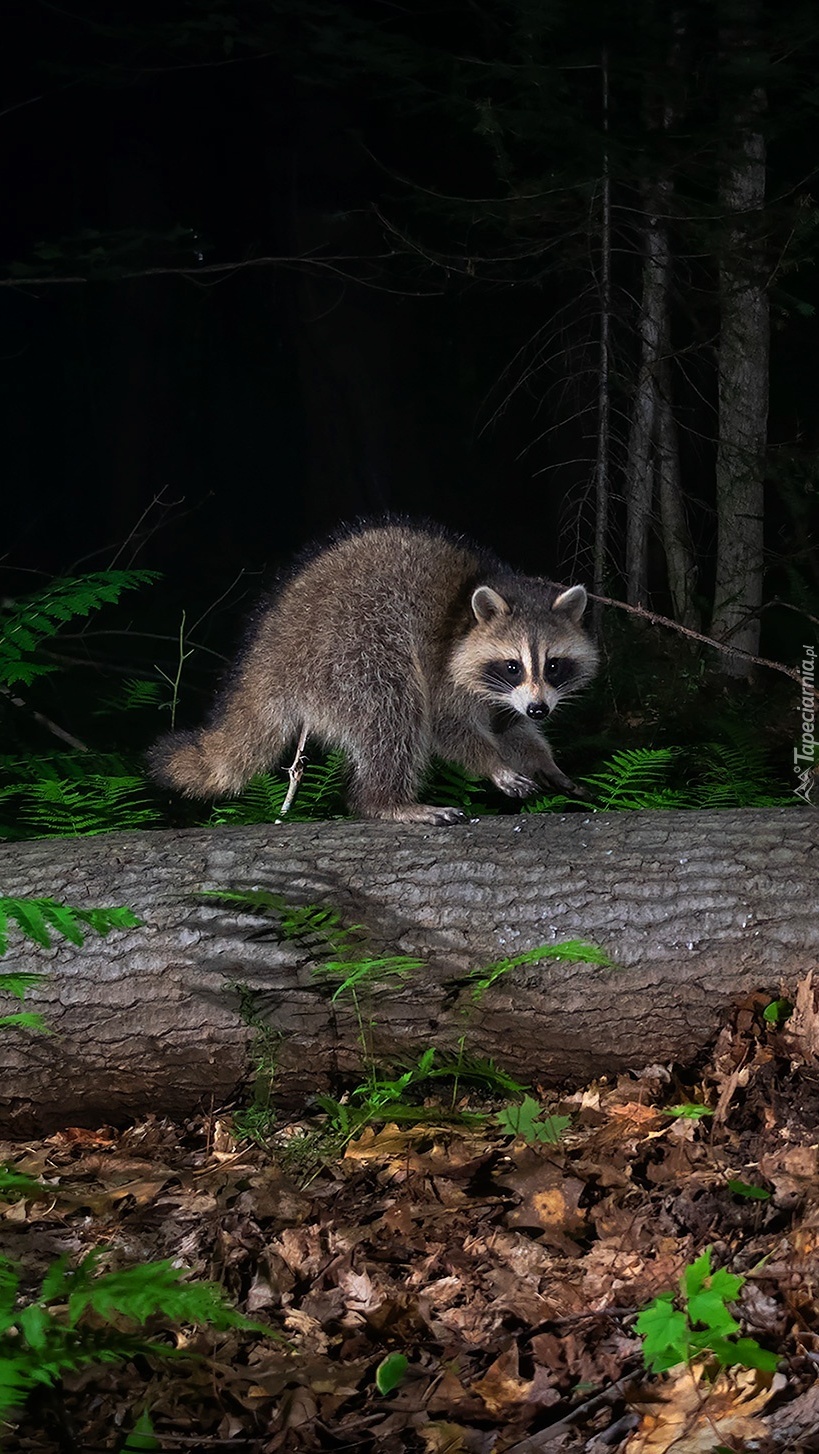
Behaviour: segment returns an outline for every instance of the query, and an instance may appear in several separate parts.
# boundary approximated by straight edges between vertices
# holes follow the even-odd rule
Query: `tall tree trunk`
[[[769,365],[769,308],[761,215],[765,200],[766,145],[761,123],[767,102],[764,89],[749,78],[747,93],[732,105],[721,170],[720,209],[726,221],[721,249],[719,275],[721,317],[718,368],[719,439],[716,470],[717,536],[717,565],[712,634],[750,652],[758,652],[763,578],[764,463],[767,432]],[[725,17],[738,16],[739,26],[722,30],[723,43],[735,67],[743,58],[749,66],[755,61],[757,6],[728,0]],[[722,669],[737,676],[747,673],[747,662],[723,654]]]
[[[658,472],[661,527],[668,579],[675,620],[697,631],[702,625],[695,603],[697,576],[694,548],[687,515],[681,477],[678,434],[671,399],[671,380],[668,356],[661,360],[659,384],[658,419]]]
[[[627,600],[631,605],[648,605],[648,547],[655,477],[655,458],[653,444],[656,430],[658,397],[657,376],[664,334],[669,262],[668,243],[665,227],[652,213],[657,191],[653,186],[646,202],[643,244],[644,248],[643,281],[638,329],[640,340],[640,363],[632,406],[625,479],[627,516],[626,525],[626,580]]]
[[[673,412],[670,311],[673,264],[669,223],[674,187],[670,171],[662,171],[644,187],[644,251],[643,286],[639,323],[641,347],[640,365],[632,415],[626,473],[628,601],[632,604],[648,604],[648,548],[653,516],[654,495],[658,495],[660,528],[675,619],[694,627],[699,625],[693,603],[696,572],[693,545],[688,524],[680,471],[678,434]],[[680,8],[671,14],[672,40],[660,97],[648,97],[648,128],[668,133],[680,115],[684,90],[682,79],[682,57],[686,28],[686,12]]]
[[[601,207],[600,315],[598,378],[598,418],[595,475],[595,521],[593,579],[593,593],[599,597],[606,593],[606,558],[608,541],[610,490],[610,403],[609,399],[611,300],[611,185],[608,146],[609,114],[609,85],[608,54],[604,51],[601,60],[602,121],[604,137],[603,171]],[[596,600],[593,606],[592,627],[595,635],[599,637],[602,618],[602,605]]]

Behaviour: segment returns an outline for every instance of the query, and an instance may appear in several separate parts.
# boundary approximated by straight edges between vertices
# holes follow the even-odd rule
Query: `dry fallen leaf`
[[[715,1445],[764,1437],[767,1432],[766,1425],[757,1415],[785,1381],[779,1374],[771,1381],[755,1370],[723,1370],[712,1384],[706,1383],[702,1366],[683,1366],[642,1390],[637,1410],[640,1414],[640,1425],[625,1443],[625,1454],[712,1454]]]
[[[819,1006],[813,980],[813,973],[811,969],[798,985],[792,1014],[788,1020],[783,1039],[790,1055],[795,1062],[813,1066],[819,1064]]]

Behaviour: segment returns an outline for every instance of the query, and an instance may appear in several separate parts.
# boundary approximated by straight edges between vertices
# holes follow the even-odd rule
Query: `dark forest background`
[[[515,565],[657,609],[696,629],[725,635],[719,552],[756,508],[726,505],[725,484],[764,488],[764,541],[739,541],[760,583],[741,599],[737,642],[794,667],[815,633],[819,336],[816,307],[819,21],[812,3],[507,0],[402,5],[361,0],[219,0],[61,5],[25,0],[7,12],[0,131],[4,590],[11,603],[56,576],[131,564],[160,571],[163,581],[61,654],[87,663],[86,684],[62,710],[78,731],[79,706],[120,680],[171,672],[182,609],[198,649],[185,667],[193,719],[260,586],[293,551],[347,519],[388,511],[431,517],[490,545]],[[615,743],[630,711],[636,732],[685,708],[701,717],[714,653],[696,656],[680,637],[638,634],[608,611],[605,708]],[[739,345],[756,374],[731,386],[770,399],[751,424],[765,438],[728,437],[721,371],[730,301],[755,294],[757,342]],[[742,665],[740,692],[757,694],[760,722],[775,709],[793,738],[795,683],[766,674],[748,688]],[[624,683],[642,662],[664,701],[637,714]],[[744,174],[733,164],[759,143],[744,180],[764,178],[765,196],[730,202]]]

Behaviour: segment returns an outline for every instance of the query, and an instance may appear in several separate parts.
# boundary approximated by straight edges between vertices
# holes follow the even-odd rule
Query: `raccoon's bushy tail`
[[[160,738],[150,751],[148,760],[149,772],[156,782],[188,797],[212,799],[238,794],[256,772],[264,770],[279,754],[276,749],[283,750],[285,743],[276,744],[253,742],[246,736],[240,739],[217,726],[196,731],[173,731]]]

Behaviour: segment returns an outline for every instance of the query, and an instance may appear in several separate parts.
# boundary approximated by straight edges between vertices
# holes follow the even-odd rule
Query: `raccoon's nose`
[[[545,703],[539,702],[532,702],[527,707],[527,717],[539,720],[549,715],[549,708]]]

